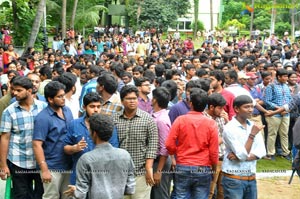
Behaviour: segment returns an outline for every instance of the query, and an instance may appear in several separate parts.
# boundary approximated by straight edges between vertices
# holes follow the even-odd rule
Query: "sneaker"
[[[291,156],[289,155],[282,155],[281,157],[285,158],[286,160],[291,161]]]
[[[275,161],[275,156],[273,155],[268,155],[264,157],[264,159],[269,160]]]

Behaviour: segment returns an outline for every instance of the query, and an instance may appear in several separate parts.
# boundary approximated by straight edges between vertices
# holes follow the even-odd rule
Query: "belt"
[[[255,180],[256,178],[256,176],[255,175],[247,176],[236,176],[238,175],[229,174],[222,172],[223,175],[229,178],[240,180],[249,181]]]
[[[260,114],[252,114],[252,117],[256,117],[261,115]]]

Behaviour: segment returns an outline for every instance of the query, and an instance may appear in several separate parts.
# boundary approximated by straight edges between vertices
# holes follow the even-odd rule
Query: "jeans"
[[[8,160],[8,164],[12,178],[13,188],[12,190],[14,198],[19,199],[41,199],[43,194],[43,184],[41,180],[40,176],[37,170],[33,169],[25,169],[17,166],[9,161]]]
[[[257,189],[256,180],[249,181],[245,180],[243,180],[233,179],[226,176],[223,176],[222,179],[222,183],[224,195],[224,199],[257,199]]]
[[[192,166],[176,165],[175,178],[174,184],[175,184],[176,199],[188,199],[186,198],[195,199],[207,199],[209,195],[210,190],[210,186],[212,179],[212,173],[210,167],[206,166]]]

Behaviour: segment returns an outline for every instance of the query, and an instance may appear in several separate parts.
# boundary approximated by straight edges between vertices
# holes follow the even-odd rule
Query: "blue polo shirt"
[[[64,154],[64,141],[67,134],[67,125],[73,118],[71,110],[66,106],[62,108],[65,119],[59,117],[55,111],[48,105],[48,106],[37,115],[34,121],[34,127],[33,140],[44,141],[42,146],[44,151],[45,159],[49,169],[56,170],[66,170],[71,169],[72,163],[71,156]]]
[[[82,138],[83,136],[87,143],[87,147],[82,151],[76,153],[72,155],[72,159],[73,163],[72,171],[73,171],[71,175],[70,182],[74,186],[76,182],[76,165],[80,157],[85,153],[90,151],[94,149],[95,147],[94,143],[90,135],[90,133],[85,123],[85,116],[83,116],[70,122],[67,129],[67,134],[64,141],[66,146],[67,145],[74,145],[78,143]],[[110,140],[109,139],[109,143],[113,146],[117,148],[119,147],[118,137],[116,128],[114,128],[114,131]]]

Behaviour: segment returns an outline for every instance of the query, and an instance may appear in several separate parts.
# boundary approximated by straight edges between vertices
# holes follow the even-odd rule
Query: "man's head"
[[[59,76],[52,80],[57,81],[65,85],[65,93],[67,93],[71,91],[73,95],[74,93],[75,95],[76,89],[75,85],[77,80],[77,79],[75,75],[69,72],[66,72],[64,73],[60,76]]]
[[[20,76],[15,78],[14,77],[13,84],[13,94],[16,98],[17,101],[23,101],[27,99],[31,96],[33,87],[31,80],[26,77],[22,77]]]
[[[153,95],[152,102],[152,106],[153,106],[157,104],[159,108],[166,109],[168,106],[169,101],[171,97],[171,96],[169,92],[166,88],[162,87],[160,87],[156,88],[156,89],[152,91],[152,97]]]
[[[276,73],[276,77],[278,82],[281,83],[286,83],[288,79],[288,71],[285,69],[278,69]]]
[[[151,86],[150,81],[147,77],[142,77],[135,79],[135,84],[138,89],[140,94],[142,94],[146,95],[150,94],[151,90]]]
[[[93,114],[89,119],[91,136],[94,142],[95,142],[98,140],[106,142],[111,138],[114,126],[113,119],[110,117],[106,115],[100,114]]]
[[[61,83],[57,81],[51,81],[45,86],[44,90],[44,94],[47,101],[51,107],[56,108],[60,108],[64,106],[65,104],[65,86]]]
[[[231,85],[232,84],[237,83],[238,79],[238,75],[236,71],[234,70],[229,70],[225,75],[225,82],[227,85]]]
[[[247,83],[250,87],[254,87],[256,84],[258,77],[255,72],[249,72],[245,74],[250,78],[247,79]]]
[[[132,85],[126,85],[121,89],[120,94],[121,101],[123,105],[125,110],[133,111],[137,109],[138,103],[138,97],[139,93],[138,88]]]
[[[27,75],[28,79],[30,79],[33,85],[33,87],[32,94],[36,94],[40,86],[40,82],[41,82],[39,75],[35,73],[30,73]]]
[[[207,92],[204,91],[204,90],[197,88],[192,88],[190,92],[190,100],[191,104],[190,105],[192,110],[195,111],[199,112],[203,112],[207,104],[208,98]]]
[[[240,95],[234,99],[233,105],[235,112],[237,116],[238,117],[244,120],[250,118],[253,111],[254,106],[253,103],[252,99],[249,96],[245,95]]]
[[[108,94],[113,95],[116,91],[118,87],[118,83],[115,77],[111,74],[107,73],[103,73],[99,78],[98,76],[97,83],[97,91],[100,95],[104,92],[107,92]]]
[[[93,65],[92,65],[88,68],[87,69],[87,74],[86,72],[87,76],[88,81],[89,80],[94,78],[98,76],[99,76],[99,75],[101,72],[102,71],[100,67]]]
[[[215,90],[221,89],[223,86],[225,82],[225,77],[224,73],[220,70],[213,70],[215,71],[211,71],[209,75],[210,75],[211,85],[211,87]]]
[[[143,67],[139,66],[134,67],[132,70],[134,79],[135,78],[139,78],[143,76],[144,71]]]
[[[51,79],[52,77],[52,72],[50,67],[48,66],[45,66],[41,67],[39,71],[40,75],[40,79],[43,81],[47,79]]]
[[[211,116],[216,117],[220,117],[223,110],[223,108],[226,104],[226,101],[222,95],[218,93],[214,93],[209,96],[208,97],[207,108]]]
[[[89,117],[90,117],[95,114],[100,113],[101,103],[101,98],[98,93],[94,92],[90,92],[85,95],[83,99],[83,108],[86,112],[86,116]]]

